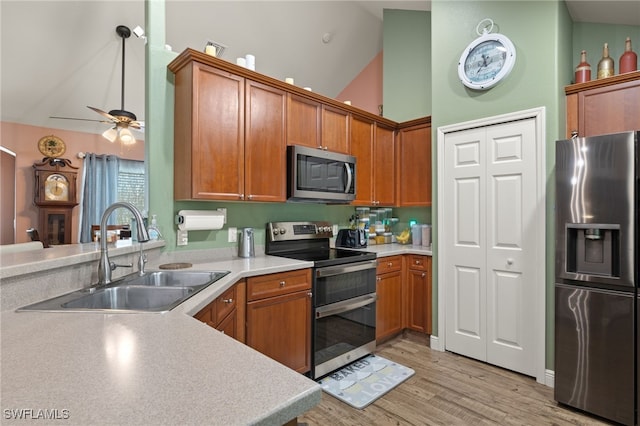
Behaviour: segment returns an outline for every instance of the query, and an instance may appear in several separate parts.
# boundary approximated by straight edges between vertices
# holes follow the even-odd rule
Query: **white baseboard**
[[[430,338],[430,347],[431,349],[439,351],[444,352],[444,347],[442,347],[442,341],[436,336],[431,335]]]
[[[545,370],[545,380],[544,384],[549,387],[554,388],[555,386],[555,371],[546,369],[548,370]]]

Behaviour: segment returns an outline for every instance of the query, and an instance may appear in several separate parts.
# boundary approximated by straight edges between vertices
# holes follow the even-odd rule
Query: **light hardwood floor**
[[[298,418],[298,422],[309,426],[324,425],[532,425],[607,425],[603,421],[560,406],[553,400],[553,389],[537,383],[535,379],[451,353],[431,350],[423,337],[409,333],[378,346],[377,354],[414,369],[416,374],[363,410],[358,410],[323,392],[321,404]]]

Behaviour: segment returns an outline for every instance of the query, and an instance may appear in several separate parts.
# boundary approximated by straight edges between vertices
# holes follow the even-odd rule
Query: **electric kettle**
[[[254,239],[254,228],[241,228],[240,233],[238,244],[238,256],[246,258],[255,256]]]

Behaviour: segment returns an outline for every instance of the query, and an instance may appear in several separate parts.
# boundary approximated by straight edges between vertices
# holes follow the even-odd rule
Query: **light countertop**
[[[39,423],[87,424],[260,424],[279,425],[301,415],[320,402],[322,390],[315,382],[196,320],[192,316],[242,278],[311,267],[313,263],[271,256],[259,255],[248,259],[230,256],[197,262],[188,270],[229,270],[229,274],[165,314],[44,313],[6,311],[1,314],[1,406],[4,423],[10,423],[14,416],[21,415],[42,420],[42,416],[54,416],[52,420]],[[367,247],[381,257],[399,254],[432,255],[425,247],[392,244]],[[154,270],[168,259],[161,257],[148,265],[148,270]],[[27,269],[39,268],[36,261],[28,264]],[[18,259],[9,270],[20,270]],[[56,265],[64,259],[44,259]],[[93,256],[81,250],[80,257]]]

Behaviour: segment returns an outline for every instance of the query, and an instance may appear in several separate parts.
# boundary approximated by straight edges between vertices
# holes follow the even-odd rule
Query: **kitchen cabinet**
[[[402,256],[391,256],[378,259],[376,286],[377,299],[376,308],[376,340],[380,341],[392,336],[402,331],[403,327],[403,309],[402,286]]]
[[[175,83],[174,195],[175,199],[286,201],[286,155],[285,130],[286,92],[198,62],[191,62],[176,72]]]
[[[239,341],[244,343],[245,339],[245,327],[246,293],[246,285],[244,279],[235,284],[197,313],[194,317],[199,320]]]
[[[336,152],[349,153],[349,115],[348,111],[327,105],[312,99],[290,93],[288,97],[287,112],[287,145],[299,145]]]
[[[248,278],[247,280],[246,341],[247,345],[300,373],[310,372],[311,362],[311,269],[305,269]]]
[[[399,130],[397,144],[397,177],[396,181],[397,191],[397,206],[404,207],[431,206],[432,200],[432,172],[431,133],[431,120],[429,116],[425,119],[415,120]]]
[[[405,255],[406,276],[405,281],[405,315],[406,319],[405,326],[412,330],[428,334],[432,333],[432,300],[431,257],[419,255]]]
[[[363,117],[352,115],[351,120],[351,155],[356,156],[356,198],[352,203],[353,205],[384,206],[393,206],[395,202],[395,150],[394,146],[395,132],[393,128],[385,126]]]
[[[572,132],[577,131],[579,136],[582,137],[636,130],[640,129],[640,81],[640,70],[603,79],[565,86],[566,102],[566,134],[567,138],[571,137]]]
[[[286,134],[285,119],[287,100],[286,92],[270,86],[250,80],[246,80],[246,105],[244,150],[245,192],[243,199],[253,201],[261,201],[282,202],[286,201]]]

